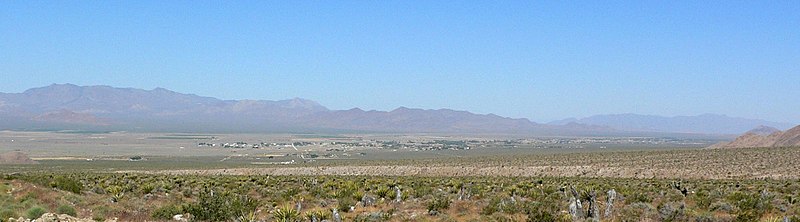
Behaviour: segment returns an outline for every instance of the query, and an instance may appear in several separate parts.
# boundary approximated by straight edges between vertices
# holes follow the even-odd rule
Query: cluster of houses
[[[576,138],[539,138],[507,139],[503,140],[493,139],[443,140],[427,140],[423,139],[417,140],[398,141],[392,140],[364,140],[360,139],[351,141],[310,141],[276,142],[272,143],[262,142],[250,144],[245,142],[234,142],[216,143],[202,142],[197,144],[198,147],[215,147],[239,149],[249,148],[256,149],[290,149],[301,150],[305,147],[310,146],[316,146],[322,148],[328,152],[346,152],[354,148],[369,148],[399,150],[428,151],[433,150],[469,150],[475,148],[516,148],[520,147],[535,148],[583,148],[590,144],[599,144],[604,146],[607,144],[652,144],[656,145],[665,144],[690,144],[702,142],[683,139],[667,138],[641,137],[581,137]]]
[[[404,142],[372,140],[367,141],[345,142],[340,141],[322,142],[299,141],[287,143],[268,143],[264,142],[251,144],[244,142],[211,143],[203,142],[197,144],[198,147],[210,147],[233,148],[241,149],[244,148],[254,148],[252,149],[267,148],[278,149],[291,148],[300,149],[307,146],[314,146],[325,147],[327,152],[344,152],[353,148],[401,149],[411,149],[416,151],[429,150],[468,150],[475,146],[479,145],[481,141],[460,141],[442,140],[420,141],[408,141]]]
[[[293,144],[289,143],[263,143],[265,142],[259,143],[249,144],[245,142],[238,142],[218,143],[220,144],[214,143],[210,143],[202,142],[197,145],[199,147],[210,147],[233,148],[251,148],[255,149],[271,147],[280,149],[281,148],[291,148]]]

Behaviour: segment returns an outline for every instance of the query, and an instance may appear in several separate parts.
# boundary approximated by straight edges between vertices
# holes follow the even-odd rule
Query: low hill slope
[[[776,140],[774,144],[774,146],[788,147],[793,146],[800,146],[800,126],[799,126],[788,130],[780,135]]]
[[[39,163],[31,159],[25,154],[21,152],[17,151],[12,151],[14,152],[4,153],[0,154],[0,164],[36,164]]]
[[[714,149],[737,148],[766,147],[795,147],[800,146],[800,126],[797,126],[784,132],[772,130],[765,130],[766,128],[762,127],[752,130],[738,137],[733,142],[723,142],[711,146],[708,148]],[[766,134],[767,132],[771,132],[770,134]]]

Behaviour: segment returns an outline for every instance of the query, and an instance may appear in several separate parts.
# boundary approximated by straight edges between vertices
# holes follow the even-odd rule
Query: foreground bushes
[[[196,221],[306,221],[341,218],[345,221],[426,220],[438,221],[459,220],[494,221],[568,221],[572,219],[569,213],[570,199],[576,197],[584,204],[578,219],[588,216],[589,206],[600,206],[595,216],[605,211],[605,191],[614,188],[620,192],[609,216],[602,215],[602,220],[621,221],[719,221],[755,221],[786,216],[791,217],[800,213],[800,190],[794,189],[800,181],[740,180],[709,180],[683,181],[677,190],[675,181],[654,179],[548,178],[484,177],[384,177],[362,176],[233,176],[106,174],[79,173],[61,175],[55,174],[37,173],[16,177],[23,180],[45,185],[49,192],[57,192],[49,187],[83,195],[60,193],[61,197],[55,198],[49,193],[28,192],[19,194],[10,200],[13,207],[0,208],[0,215],[36,217],[47,211],[44,207],[53,207],[55,212],[74,215],[78,212],[92,212],[91,216],[97,220],[122,216],[129,220],[171,220],[176,214],[190,214]],[[125,215],[132,206],[141,214],[134,217]],[[94,200],[85,200],[83,196],[91,196]],[[569,190],[573,187],[578,188],[574,193]],[[401,198],[394,198],[398,192]]]
[[[178,204],[168,204],[157,208],[153,211],[151,215],[154,219],[165,220],[172,220],[174,215],[181,214],[185,213],[185,212],[182,205]]]
[[[47,213],[47,210],[41,207],[37,206],[35,206],[26,211],[26,214],[27,218],[32,219],[36,219],[40,217],[44,214]]]
[[[56,210],[57,213],[60,214],[65,214],[75,217],[73,216],[77,216],[77,213],[74,207],[70,206],[71,205],[61,204]]]
[[[178,204],[174,203],[165,205],[155,209],[151,214],[151,217],[162,220],[172,220],[174,215],[181,214],[191,214],[195,219],[203,221],[231,221],[242,218],[247,218],[251,217],[260,205],[259,201],[243,195],[236,194],[229,192],[215,192],[212,190],[206,190],[198,195],[198,201],[193,203],[186,203]]]
[[[69,178],[60,176],[58,177],[57,177],[50,183],[51,187],[66,191],[68,191],[77,194],[81,194],[81,190],[83,189],[83,186],[80,181],[77,180],[73,178]]]

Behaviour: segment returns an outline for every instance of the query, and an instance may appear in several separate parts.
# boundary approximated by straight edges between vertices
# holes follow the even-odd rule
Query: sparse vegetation
[[[37,219],[47,212],[48,211],[43,208],[38,206],[34,206],[26,211],[26,214],[27,218],[33,219]]]
[[[605,221],[759,221],[785,217],[791,220],[800,214],[800,178],[798,166],[784,163],[800,157],[800,147],[738,150],[687,150],[552,152],[532,153],[528,150],[498,149],[499,154],[457,157],[377,159],[319,160],[290,166],[245,164],[251,157],[232,158],[200,157],[178,160],[147,156],[145,162],[116,161],[46,160],[35,166],[16,166],[0,169],[0,217],[37,217],[46,212],[69,214],[99,221],[116,218],[122,221],[171,220],[176,217],[197,221],[309,221],[341,218],[345,221],[570,221],[591,215]],[[606,191],[616,190],[616,201],[606,216]],[[574,215],[570,211],[572,197],[584,204]],[[133,170],[118,171],[123,167]],[[476,148],[469,152],[482,152]]]
[[[335,209],[340,216],[351,220],[382,221],[392,218],[400,220],[411,217],[413,212],[423,210],[423,217],[459,218],[456,220],[566,221],[573,217],[565,213],[569,208],[570,187],[576,187],[579,199],[584,203],[582,215],[588,216],[590,195],[595,195],[596,204],[604,207],[605,191],[615,189],[619,191],[619,197],[608,217],[623,220],[681,221],[698,219],[713,220],[728,218],[739,221],[754,221],[782,216],[793,217],[800,209],[796,200],[800,190],[795,189],[798,180],[688,180],[613,178],[537,177],[393,177],[371,176],[263,176],[173,175],[118,173],[73,173],[60,175],[41,172],[31,172],[12,176],[2,182],[8,187],[17,187],[10,198],[4,198],[6,207],[0,213],[7,216],[37,217],[51,209],[58,213],[76,215],[84,209],[93,209],[92,217],[98,219],[116,217],[131,220],[171,220],[173,216],[180,214],[201,221],[297,221],[331,219],[335,216],[330,212]],[[78,196],[61,189],[76,190],[71,186],[49,186],[53,184],[73,184],[74,181],[86,195]],[[400,203],[389,197],[394,191],[392,187],[402,187],[405,198]],[[379,197],[373,205],[365,206],[364,202],[371,194]],[[55,205],[47,205],[53,200],[70,201]],[[126,209],[138,209],[141,213],[132,214]],[[35,188],[26,184],[43,185],[48,188]]]
[[[73,207],[69,205],[63,204],[61,206],[60,204],[56,210],[56,213],[61,214],[66,214],[72,216],[77,216],[77,213],[74,207]]]

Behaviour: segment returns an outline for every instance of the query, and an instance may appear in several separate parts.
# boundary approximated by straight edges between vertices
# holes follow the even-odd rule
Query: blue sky
[[[800,1],[291,1],[0,1],[0,92],[18,92],[55,83],[145,88],[164,87],[175,91],[228,99],[284,99],[296,97],[311,99],[333,109],[353,108],[391,110],[400,106],[423,108],[445,108],[526,118],[539,122],[609,113],[634,113],[672,116],[708,113],[800,123],[800,5]]]

